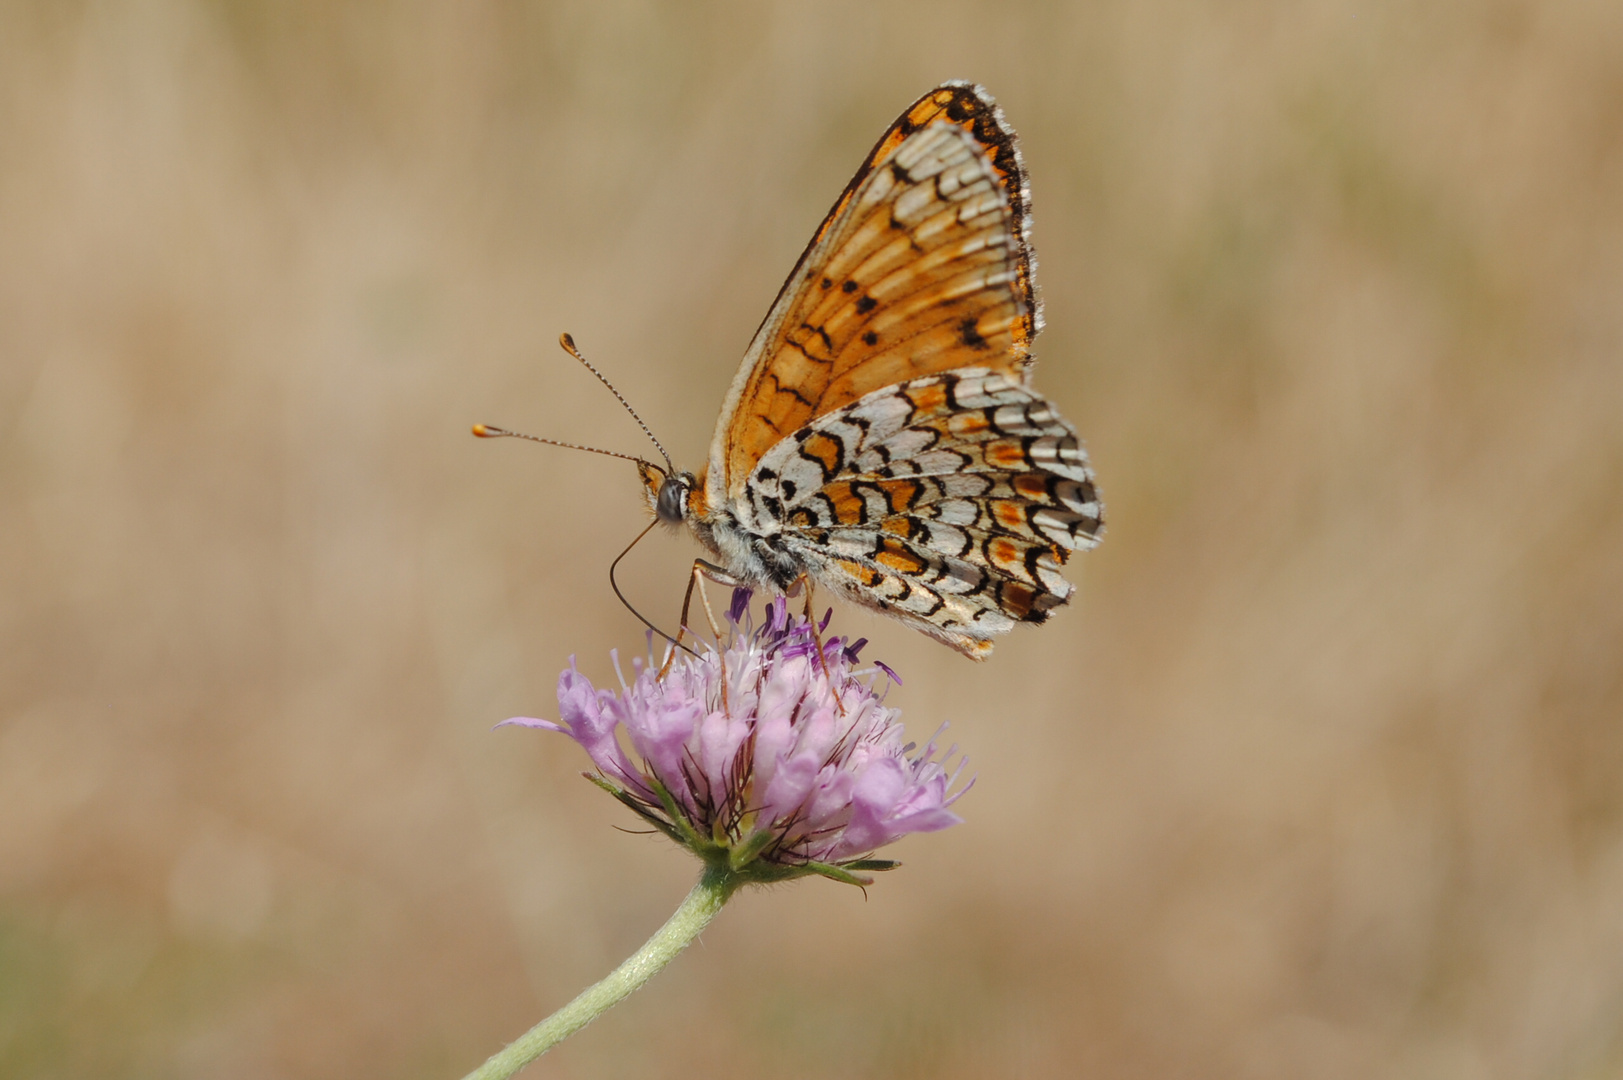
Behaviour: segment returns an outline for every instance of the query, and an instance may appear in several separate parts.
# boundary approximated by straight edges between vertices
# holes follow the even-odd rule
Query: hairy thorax
[[[806,567],[782,547],[781,534],[775,531],[765,535],[745,529],[728,509],[701,517],[689,516],[687,522],[697,540],[715,556],[718,563],[728,574],[741,583],[782,592],[788,590],[801,576]]]

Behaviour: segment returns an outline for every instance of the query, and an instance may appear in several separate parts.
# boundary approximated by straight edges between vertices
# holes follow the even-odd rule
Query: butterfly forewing
[[[815,417],[833,411],[876,389],[908,378],[970,365],[1012,371],[1025,362],[1037,324],[1025,230],[1025,182],[1012,139],[990,102],[972,87],[948,86],[927,95],[891,127],[823,224],[753,341],[718,426],[711,453],[709,491],[712,498],[737,498],[750,471],[768,448]]]

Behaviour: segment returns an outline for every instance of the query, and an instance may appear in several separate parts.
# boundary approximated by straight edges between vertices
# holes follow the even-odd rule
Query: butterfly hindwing
[[[1090,467],[1070,425],[1016,376],[972,367],[929,376],[874,391],[843,409],[826,414],[772,448],[760,461],[748,483],[749,527],[817,571],[817,579],[915,625],[972,656],[983,653],[987,639],[1021,621],[1040,622],[1073,591],[1059,570],[1070,551],[1097,544],[1102,514]]]

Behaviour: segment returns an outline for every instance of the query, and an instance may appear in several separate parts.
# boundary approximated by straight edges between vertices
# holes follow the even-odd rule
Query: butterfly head
[[[650,507],[660,521],[669,524],[681,524],[687,517],[692,494],[696,486],[696,478],[691,472],[667,470],[648,462],[639,462],[639,471]]]

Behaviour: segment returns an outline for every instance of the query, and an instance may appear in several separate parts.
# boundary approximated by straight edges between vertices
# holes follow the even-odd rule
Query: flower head
[[[938,756],[934,737],[921,749],[904,742],[899,710],[887,708],[875,683],[900,682],[884,665],[858,670],[858,654],[865,642],[830,638],[821,643],[809,620],[791,615],[782,596],[769,603],[762,626],[752,627],[745,618],[750,592],[739,589],[728,614],[729,640],[698,655],[679,653],[664,672],[636,661],[636,677],[617,692],[595,688],[571,663],[559,678],[560,723],[520,717],[506,722],[564,732],[584,748],[599,771],[591,778],[652,824],[708,861],[755,880],[779,880],[814,873],[865,885],[855,871],[887,869],[897,864],[865,857],[907,833],[939,830],[962,820],[947,808],[968,788],[951,793],[964,762],[949,774],[943,764],[956,748]]]

